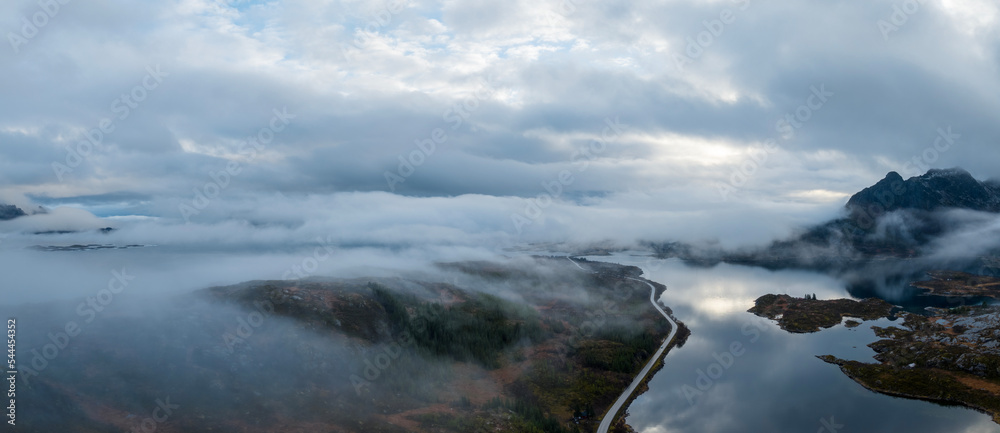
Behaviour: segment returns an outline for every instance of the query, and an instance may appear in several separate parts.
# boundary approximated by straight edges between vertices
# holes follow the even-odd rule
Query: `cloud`
[[[574,2],[508,3],[303,1],[229,2],[186,0],[138,6],[110,0],[86,9],[70,2],[24,46],[0,50],[0,70],[6,103],[0,112],[0,196],[27,197],[44,206],[70,206],[115,219],[100,222],[81,214],[81,227],[114,225],[148,243],[210,239],[226,244],[291,236],[293,240],[328,233],[358,244],[457,244],[529,242],[716,238],[731,246],[765,242],[835,214],[843,199],[892,171],[961,165],[980,178],[996,177],[1000,152],[990,143],[997,135],[996,31],[989,26],[998,10],[990,3],[927,2],[886,40],[877,25],[892,14],[892,1],[855,3],[810,1],[790,6],[751,2],[667,2],[652,4]],[[178,226],[179,204],[190,203],[232,163],[240,167],[210,206],[192,217],[194,226]],[[94,151],[60,179],[52,163],[63,163],[105,119],[115,125]],[[544,197],[565,170],[572,174],[552,203],[518,231],[510,220]],[[17,33],[37,4],[5,5],[0,27]],[[252,155],[246,151],[268,126],[276,109],[296,116]],[[950,128],[961,137],[945,150],[935,149],[939,128]],[[818,87],[833,93],[821,108],[802,111]],[[693,40],[703,52],[680,69],[674,59],[687,54]],[[150,67],[166,73],[155,88],[145,89]],[[444,138],[430,153],[417,146],[437,132]],[[718,35],[711,34],[715,21],[730,11],[734,17]],[[608,119],[628,127],[608,140]],[[789,117],[802,125],[790,132],[779,127]],[[406,171],[405,182],[390,182],[386,176]],[[63,225],[54,216],[37,224]],[[773,148],[761,161],[759,148]]]
[[[105,227],[105,222],[85,210],[66,207],[60,207],[44,213],[25,216],[11,220],[0,222],[0,232],[13,232],[17,231],[30,232],[94,230]]]

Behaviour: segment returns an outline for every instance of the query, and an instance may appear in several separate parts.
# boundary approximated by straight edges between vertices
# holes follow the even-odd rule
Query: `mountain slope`
[[[980,181],[961,168],[933,169],[924,174],[905,180],[897,172],[890,172],[883,179],[855,194],[845,203],[845,216],[806,229],[799,235],[789,239],[779,240],[764,248],[738,251],[726,251],[716,248],[697,248],[691,245],[676,243],[650,244],[659,257],[678,257],[697,264],[713,264],[721,261],[774,268],[800,267],[825,269],[853,267],[875,259],[902,259],[918,257],[936,239],[954,230],[954,224],[947,211],[958,209],[1000,214],[1000,183],[993,181]]]
[[[954,168],[945,170],[932,169],[923,175],[905,180],[896,172],[890,172],[884,179],[854,195],[847,203],[846,208],[853,216],[859,213],[877,214],[903,210],[934,211],[950,208],[956,208],[987,212],[1000,212],[1000,185],[992,182],[979,182],[970,173],[960,168]]]

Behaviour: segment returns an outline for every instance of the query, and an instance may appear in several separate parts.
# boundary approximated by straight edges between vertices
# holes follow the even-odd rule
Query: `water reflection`
[[[841,326],[806,335],[788,334],[770,322],[746,312],[756,298],[767,293],[786,293],[797,297],[815,293],[819,299],[850,297],[847,280],[807,271],[775,271],[722,264],[714,268],[690,268],[675,260],[651,261],[644,257],[619,254],[613,256],[591,258],[642,267],[650,279],[666,284],[670,288],[661,298],[692,330],[693,334],[685,346],[669,353],[664,368],[650,382],[649,391],[637,399],[630,408],[628,422],[641,433],[678,432],[875,432],[1000,432],[1000,428],[985,415],[971,410],[885,396],[868,391],[842,374],[837,367],[820,361],[816,355],[832,354],[841,358],[872,362],[874,352],[865,345],[876,340],[870,326],[892,324],[890,320],[870,321],[854,330]],[[896,303],[910,295],[902,294]]]

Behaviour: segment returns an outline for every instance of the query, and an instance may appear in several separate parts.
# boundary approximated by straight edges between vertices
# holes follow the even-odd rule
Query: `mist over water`
[[[373,349],[359,350],[333,334],[307,330],[288,318],[269,316],[245,346],[234,348],[224,338],[255,312],[251,307],[212,302],[192,295],[205,288],[258,280],[413,278],[447,282],[521,303],[523,291],[496,280],[487,283],[440,268],[442,262],[510,260],[533,254],[559,254],[591,248],[624,249],[664,235],[653,214],[647,215],[615,241],[620,215],[578,205],[555,207],[521,233],[509,230],[499,199],[396,199],[413,207],[405,214],[371,201],[371,197],[352,196],[330,204],[316,198],[273,200],[277,207],[252,209],[236,200],[219,202],[218,222],[207,212],[206,220],[183,224],[165,219],[96,219],[91,226],[115,226],[109,234],[93,230],[73,233],[33,234],[34,226],[2,226],[9,230],[0,245],[1,283],[6,289],[0,315],[18,318],[23,361],[38,373],[23,416],[37,419],[63,413],[51,425],[83,416],[65,411],[73,405],[59,399],[58,383],[100,388],[94,399],[120,394],[123,405],[112,419],[122,419],[123,430],[167,396],[199,412],[184,418],[214,412],[218,424],[253,406],[261,409],[257,423],[281,422],[282,417],[325,416],[348,420],[379,412],[379,405],[357,413],[357,391],[346,373],[364,371]],[[694,333],[686,345],[671,352],[646,393],[631,406],[629,422],[641,432],[702,431],[735,432],[748,430],[816,431],[829,419],[846,426],[934,433],[953,426],[962,432],[999,432],[986,416],[968,410],[882,396],[866,390],[814,356],[832,354],[845,359],[872,360],[870,323],[852,330],[840,327],[808,335],[790,335],[745,311],[765,293],[815,294],[821,299],[877,296],[916,312],[929,305],[953,307],[955,300],[923,297],[907,285],[927,271],[955,263],[970,263],[967,257],[990,249],[991,242],[981,241],[969,254],[883,262],[828,274],[806,271],[779,271],[728,265],[692,269],[675,260],[659,261],[619,253],[590,259],[642,266],[647,277],[670,287],[662,300]],[[957,214],[954,231],[933,245],[941,250],[993,232],[995,218],[979,214]],[[447,375],[437,364],[416,359],[400,371],[431,386]],[[735,238],[710,248],[752,248],[797,231],[788,225],[765,236]],[[734,353],[732,343],[740,343],[742,352],[704,392],[698,388],[699,375]],[[274,401],[297,401],[301,389],[328,389],[319,406],[302,409]],[[498,206],[463,220],[452,218],[476,202]],[[576,275],[537,269],[553,281],[574,279]],[[761,225],[752,221],[728,229],[752,231]],[[340,207],[361,206],[365,210],[345,217]],[[578,297],[579,292],[543,293],[535,296]],[[76,245],[110,246],[114,248],[73,251]],[[64,346],[50,359],[43,351],[49,345]],[[222,212],[242,213],[244,220],[224,220]],[[97,371],[77,368],[103,363],[111,367]],[[584,233],[572,242],[564,240],[570,232]],[[39,246],[71,249],[67,251],[40,251]],[[695,387],[701,393],[683,393],[683,386]],[[304,371],[287,371],[287,366],[308,366]],[[268,371],[266,381],[256,378],[260,371]],[[70,324],[78,334],[68,338]]]

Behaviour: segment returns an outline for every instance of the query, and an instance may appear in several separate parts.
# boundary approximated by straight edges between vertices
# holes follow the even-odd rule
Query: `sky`
[[[998,4],[988,0],[830,1],[768,2],[744,0],[630,2],[579,0],[509,1],[211,1],[15,0],[0,5],[0,201],[52,212],[0,224],[0,233],[118,227],[113,241],[155,244],[195,243],[242,247],[322,238],[338,245],[507,245],[569,242],[716,241],[728,246],[759,244],[837,215],[850,195],[896,171],[909,178],[930,169],[961,166],[981,180],[1000,176],[998,41]]]

